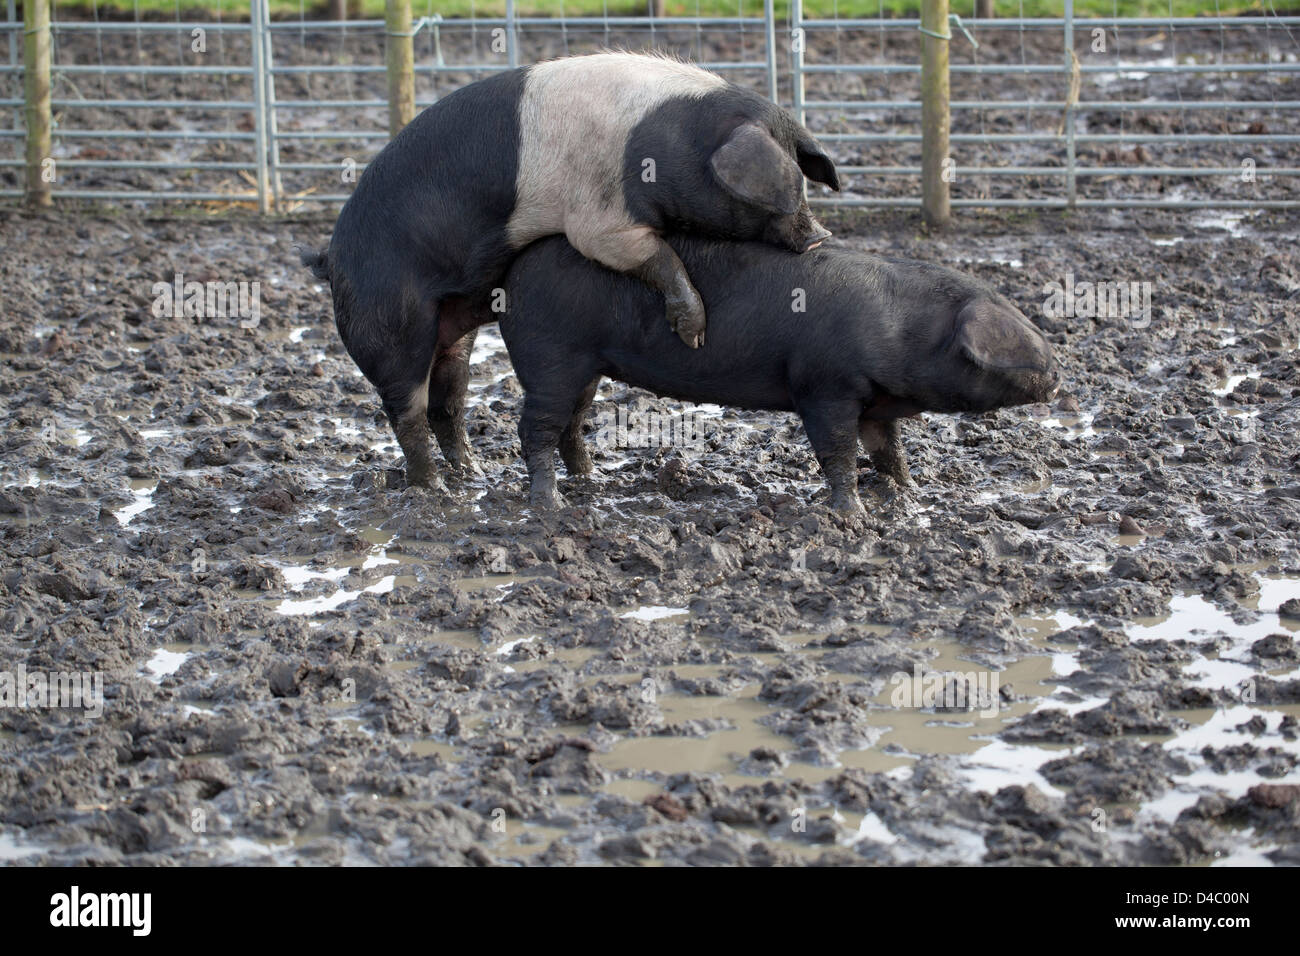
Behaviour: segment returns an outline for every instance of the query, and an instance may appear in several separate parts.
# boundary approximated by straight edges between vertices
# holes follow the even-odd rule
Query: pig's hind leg
[[[441,488],[441,480],[434,474],[430,440],[425,417],[425,403],[427,399],[427,378],[412,386],[379,387],[382,405],[406,459],[406,478],[409,485]]]
[[[864,448],[868,453],[874,466],[880,474],[889,477],[900,489],[908,485],[910,481],[906,458],[901,443],[899,425],[897,419],[879,420],[862,419],[859,426],[859,435]]]
[[[800,402],[797,407],[814,452],[830,486],[830,508],[843,513],[855,513],[863,510],[857,489],[857,468],[858,420],[862,407],[861,402],[848,400],[812,403]]]
[[[434,354],[436,309],[405,289],[392,296],[368,283],[360,294],[345,272],[334,270],[330,276],[336,323],[342,343],[357,366],[378,393],[382,406],[406,460],[406,481],[412,485],[435,485],[440,481],[434,473],[426,414],[429,366]]]
[[[469,364],[478,330],[474,329],[464,335],[445,351],[440,350],[434,359],[430,374],[427,416],[429,426],[445,458],[454,468],[476,470],[476,465],[469,449],[465,423],[465,410],[470,373]]]
[[[495,318],[486,299],[479,297],[452,296],[440,303],[437,343],[429,376],[427,417],[429,426],[445,458],[454,468],[478,471],[469,448],[465,424],[465,411],[470,370],[470,363],[478,328]]]
[[[406,460],[406,479],[409,485],[442,489],[441,479],[434,471],[431,445],[426,418],[429,364],[432,358],[432,348],[386,348],[380,358],[352,348],[352,343],[345,343],[361,370],[376,387],[383,408]]]
[[[589,475],[593,469],[593,463],[583,438],[582,427],[590,408],[600,381],[598,376],[583,391],[578,400],[577,408],[560,438],[559,450],[569,476]]]

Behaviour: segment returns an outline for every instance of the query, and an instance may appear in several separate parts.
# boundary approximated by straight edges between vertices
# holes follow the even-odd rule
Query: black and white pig
[[[423,484],[433,480],[429,427],[450,464],[459,467],[469,463],[463,420],[473,329],[497,318],[492,295],[514,253],[539,237],[562,233],[579,252],[611,269],[634,276],[660,293],[660,316],[693,348],[703,343],[706,312],[683,264],[660,234],[669,229],[726,238],[762,240],[803,252],[830,235],[812,216],[803,195],[804,176],[838,190],[836,168],[812,135],[777,105],[698,67],[663,56],[608,53],[559,59],[497,75],[459,89],[413,119],[370,163],[338,218],[327,250],[304,253],[303,262],[331,285],[337,328],[350,355],[377,390],[406,458],[408,481]]]
[[[1048,340],[1009,300],[982,281],[937,265],[824,248],[801,256],[765,245],[673,237],[668,240],[696,283],[709,313],[709,347],[704,350],[669,349],[671,334],[661,320],[662,304],[656,292],[589,262],[561,238],[543,239],[516,258],[505,280],[509,310],[499,324],[525,398],[519,430],[534,506],[547,509],[558,505],[554,458],[557,447],[571,475],[590,472],[592,464],[582,437],[582,424],[603,376],[668,397],[744,408],[797,411],[831,490],[831,506],[844,512],[862,509],[857,489],[857,452],[860,439],[876,468],[901,486],[909,481],[896,420],[924,412],[978,412],[1050,399],[1059,388],[1059,376]]]

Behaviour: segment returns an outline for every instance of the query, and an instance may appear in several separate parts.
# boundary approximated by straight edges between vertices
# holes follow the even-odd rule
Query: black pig
[[[469,463],[463,419],[472,329],[495,318],[493,293],[514,253],[539,237],[563,233],[579,252],[613,269],[636,277],[660,292],[672,328],[693,348],[702,344],[706,313],[687,272],[660,234],[667,228],[727,238],[765,240],[802,252],[830,235],[813,218],[802,195],[804,176],[838,189],[835,167],[811,134],[774,103],[695,66],[661,56],[608,53],[560,59],[497,75],[457,90],[418,116],[372,160],[337,220],[328,250],[303,254],[303,261],[331,285],[337,328],[350,355],[377,390],[406,458],[408,481],[424,484],[433,480],[428,427],[454,467]]]
[[[824,249],[800,256],[765,245],[675,237],[668,240],[694,279],[710,315],[708,350],[670,350],[671,334],[661,321],[661,303],[654,291],[585,260],[561,238],[542,240],[517,257],[506,279],[508,313],[499,324],[525,398],[519,430],[535,507],[556,507],[554,456],[557,446],[570,474],[592,469],[580,430],[602,376],[673,398],[745,408],[797,411],[830,487],[832,508],[859,511],[856,464],[859,438],[877,469],[901,485],[909,480],[896,420],[924,412],[978,412],[1050,399],[1060,385],[1049,342],[1015,306],[986,283],[937,265]]]

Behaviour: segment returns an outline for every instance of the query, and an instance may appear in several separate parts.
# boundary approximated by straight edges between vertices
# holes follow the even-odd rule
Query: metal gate
[[[1062,18],[957,19],[950,27],[952,205],[971,207],[1197,207],[1293,208],[1300,205],[1295,148],[1300,100],[1300,17],[1078,18],[1067,0]],[[265,0],[252,0],[249,20],[174,21],[53,21],[51,191],[54,199],[141,203],[181,202],[285,212],[339,204],[387,133],[383,21],[271,20]],[[428,1],[414,25],[418,108],[478,77],[550,56],[615,46],[672,50],[785,103],[819,135],[839,162],[846,187],[841,195],[814,195],[814,203],[845,207],[920,206],[919,21],[914,19],[807,17],[803,0],[792,0],[789,20],[777,22],[772,0],[738,0],[736,16],[656,17],[519,17],[511,0],[503,17],[442,18]],[[0,197],[21,198],[24,165],[22,29],[13,0],[6,0],[8,63],[0,66],[8,128],[0,128]]]

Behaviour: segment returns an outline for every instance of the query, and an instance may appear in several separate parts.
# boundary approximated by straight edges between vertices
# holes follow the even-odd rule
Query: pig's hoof
[[[912,484],[909,473],[906,466],[900,466],[888,468],[883,472],[894,484],[900,490],[908,488]]]
[[[552,491],[535,492],[530,495],[530,503],[532,508],[537,511],[546,512],[555,511],[566,506],[566,501],[558,492]]]
[[[475,457],[467,452],[463,452],[455,457],[452,462],[453,466],[459,471],[466,475],[481,477],[484,473],[483,469],[478,463]]]
[[[448,489],[444,481],[439,475],[431,473],[415,477],[408,471],[406,481],[408,487],[421,489],[438,493],[448,493]]]
[[[706,322],[702,311],[684,311],[677,314],[670,314],[670,320],[674,329],[682,340],[691,348],[699,348],[703,345]]]
[[[590,475],[594,468],[593,461],[584,446],[574,451],[565,452],[562,448],[562,457],[567,473],[574,477]]]
[[[405,478],[407,486],[427,488],[433,490],[445,490],[441,478],[429,467],[412,466],[408,464],[405,470]]]
[[[865,510],[858,496],[854,495],[845,495],[833,496],[830,502],[830,508],[841,515],[854,515],[863,514]]]

